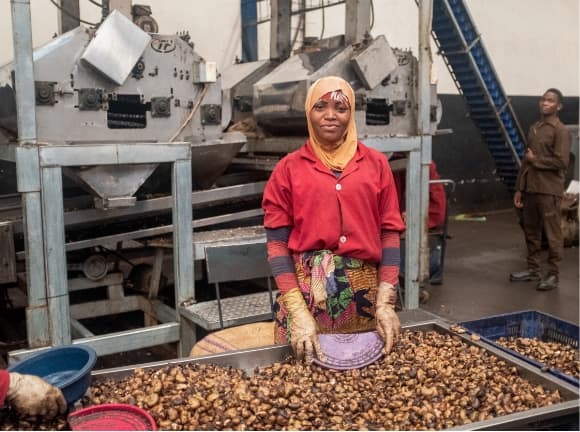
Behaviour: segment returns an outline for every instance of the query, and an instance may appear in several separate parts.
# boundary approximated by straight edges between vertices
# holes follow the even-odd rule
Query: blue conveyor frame
[[[432,34],[441,55],[459,91],[465,99],[470,116],[479,130],[495,162],[498,174],[509,191],[514,192],[517,175],[525,149],[525,137],[509,99],[504,90],[473,20],[463,0],[434,0],[432,28]]]

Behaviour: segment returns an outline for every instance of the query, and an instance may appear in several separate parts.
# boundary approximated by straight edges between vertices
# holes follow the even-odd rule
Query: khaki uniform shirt
[[[565,175],[569,163],[570,143],[570,132],[556,116],[545,121],[540,119],[530,127],[527,137],[527,146],[535,153],[535,159],[531,161],[523,160],[516,182],[516,189],[523,192],[547,194],[558,196],[563,196]]]

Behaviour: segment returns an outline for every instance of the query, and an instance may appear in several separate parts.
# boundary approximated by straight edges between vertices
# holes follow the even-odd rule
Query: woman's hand
[[[375,315],[377,324],[377,331],[385,343],[384,352],[386,355],[390,352],[400,333],[400,322],[395,310],[397,294],[396,290],[393,285],[386,282],[380,282],[377,292],[376,311]]]
[[[285,307],[288,312],[288,332],[290,336],[289,341],[297,359],[304,359],[306,363],[312,363],[314,352],[320,360],[323,356],[322,351],[318,342],[317,329],[317,325],[305,302],[299,289],[295,288],[280,297],[278,301]]]
[[[13,406],[20,414],[27,416],[41,415],[46,417],[51,418],[66,411],[67,405],[61,390],[49,384],[39,377],[31,375],[25,375],[14,372],[10,374],[10,384],[6,398],[9,404]]]

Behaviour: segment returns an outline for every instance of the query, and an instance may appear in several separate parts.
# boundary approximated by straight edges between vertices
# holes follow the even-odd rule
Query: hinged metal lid
[[[94,39],[89,43],[80,60],[95,69],[118,85],[122,85],[145,50],[152,37],[142,30],[120,12],[114,10],[106,19],[97,31]]]

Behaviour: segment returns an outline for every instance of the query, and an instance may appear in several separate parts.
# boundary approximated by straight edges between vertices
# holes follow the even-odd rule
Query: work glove
[[[299,289],[295,288],[282,295],[278,300],[283,307],[288,311],[288,316],[287,320],[289,329],[291,346],[297,359],[304,359],[306,363],[312,363],[314,351],[319,359],[323,359],[323,354],[318,339],[316,322],[309,310]]]
[[[397,296],[397,292],[394,286],[386,282],[381,282],[377,290],[376,309],[375,315],[377,324],[377,331],[385,343],[384,349],[384,353],[388,354],[391,350],[394,343],[398,338],[400,333],[400,322],[395,310]]]
[[[31,375],[24,375],[14,372],[9,374],[10,378],[9,388],[6,397],[7,402],[11,405],[21,414],[25,416],[31,416],[40,415],[51,418],[66,411],[67,405],[61,390],[49,384],[39,377]]]

